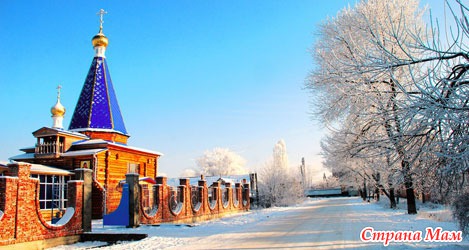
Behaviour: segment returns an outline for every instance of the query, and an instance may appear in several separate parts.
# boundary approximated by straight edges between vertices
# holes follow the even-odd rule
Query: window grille
[[[67,206],[67,183],[71,178],[67,176],[43,175],[33,174],[30,177],[39,179],[40,184],[39,195],[39,201],[40,209],[65,209]]]

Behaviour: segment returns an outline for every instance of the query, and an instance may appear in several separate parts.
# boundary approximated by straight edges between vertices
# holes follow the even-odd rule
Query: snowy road
[[[122,242],[116,245],[108,246],[101,242],[87,242],[55,248],[59,249],[85,249],[95,247],[102,249],[247,249],[469,249],[469,241],[465,239],[459,243],[416,242],[412,243],[391,242],[387,248],[378,242],[362,242],[359,237],[362,229],[370,226],[377,230],[388,230],[425,231],[426,227],[440,227],[446,230],[457,230],[456,224],[439,219],[435,214],[446,211],[444,206],[442,212],[435,208],[422,207],[417,215],[407,215],[405,209],[391,210],[382,203],[377,204],[364,202],[359,198],[311,199],[295,207],[254,210],[219,220],[203,222],[193,227],[166,225],[156,227],[143,225],[135,229],[128,229],[124,227],[103,227],[98,223],[93,225],[93,232],[146,233],[149,237],[143,240],[135,242]]]
[[[239,232],[213,235],[192,243],[190,249],[247,249],[251,248],[262,249],[281,249],[288,248],[301,249],[322,248],[326,249],[333,248],[347,248],[371,246],[369,243],[362,243],[359,239],[359,232],[361,231],[363,223],[359,223],[363,215],[356,212],[361,210],[353,206],[362,206],[365,204],[354,202],[350,203],[351,199],[325,199],[318,203],[311,203],[287,211],[283,211],[281,216],[274,216],[273,218],[262,221]],[[375,247],[380,245],[374,244]]]

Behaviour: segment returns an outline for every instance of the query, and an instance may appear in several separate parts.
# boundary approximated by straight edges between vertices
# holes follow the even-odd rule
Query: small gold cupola
[[[57,101],[55,105],[51,108],[51,112],[53,121],[53,128],[58,128],[63,129],[63,119],[66,111],[65,107],[61,104],[60,99],[60,91],[61,87],[60,84],[57,88]]]
[[[92,38],[92,43],[93,47],[101,46],[106,48],[109,42],[107,37],[102,33],[99,33]]]
[[[63,105],[61,104],[59,99],[58,98],[57,102],[51,109],[52,116],[64,116],[66,110],[65,109]]]

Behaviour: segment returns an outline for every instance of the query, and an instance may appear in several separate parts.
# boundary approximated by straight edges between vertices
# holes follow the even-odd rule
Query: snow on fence
[[[208,185],[206,180],[198,180],[197,185],[191,185],[190,179],[180,179],[177,187],[167,185],[167,177],[156,177],[156,183],[153,187],[154,191],[155,207],[157,207],[153,214],[148,214],[144,209],[143,204],[147,198],[144,192],[140,196],[140,203],[139,220],[141,224],[178,223],[194,222],[204,220],[221,217],[226,214],[248,210],[250,205],[249,200],[249,184],[235,183],[234,187],[231,183],[226,183],[222,186],[221,182],[218,181]],[[241,198],[243,202],[241,206],[239,202]]]

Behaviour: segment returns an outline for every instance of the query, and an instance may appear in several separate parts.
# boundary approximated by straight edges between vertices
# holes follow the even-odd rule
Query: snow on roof
[[[62,154],[63,157],[72,157],[76,156],[93,155],[99,153],[103,151],[105,151],[108,149],[85,149],[87,150],[83,150],[69,151]]]
[[[86,140],[76,141],[71,144],[74,145],[89,145],[98,144],[107,143],[109,142],[102,139],[92,139],[90,140]]]
[[[66,134],[75,136],[76,137],[87,138],[89,137],[84,134],[72,131],[67,130],[60,128],[47,127],[43,127],[33,132],[33,134],[34,134],[42,130],[55,131],[58,133],[62,134]],[[47,135],[47,133],[45,134],[41,133],[41,137],[45,135]],[[51,132],[53,133],[49,135],[55,135],[55,133]]]
[[[43,165],[23,162],[15,162],[18,163],[22,163],[31,165],[31,174],[37,174],[56,175],[71,175],[74,173],[57,167]],[[0,162],[0,170],[5,168],[8,169],[7,164],[9,164],[9,162]]]
[[[88,149],[86,150],[79,150],[66,152],[60,155],[66,157],[76,156],[91,155],[107,150],[108,149]],[[35,158],[35,154],[33,153],[25,153],[15,156],[8,158],[15,161],[22,160],[34,159]]]
[[[38,164],[33,164],[29,163],[27,164],[31,164],[31,173],[34,174],[38,174],[57,175],[71,175],[75,173],[66,170],[55,167]]]
[[[31,146],[29,147],[22,148],[20,149],[21,151],[34,150],[35,148],[35,146]]]
[[[56,130],[57,131],[62,133],[76,136],[84,138],[88,138],[88,136],[84,134],[68,130],[57,128],[53,128],[47,127],[47,128]]]
[[[8,167],[6,165],[10,163],[6,161],[0,161],[0,173],[4,172],[4,171],[8,170]]]
[[[162,156],[164,155],[160,152],[146,149],[130,146],[122,144],[116,143],[111,142],[100,139],[93,139],[91,140],[86,140],[78,141],[71,144],[74,145],[84,145],[103,144],[107,144],[116,146],[142,152],[153,154],[156,154]]]
[[[140,151],[152,154],[156,154],[161,156],[165,155],[162,153],[157,151],[147,150],[149,149],[144,149],[136,147],[124,145],[121,144],[111,143],[112,144],[123,147],[134,150],[139,151]]]
[[[18,155],[8,158],[11,160],[21,160],[32,159],[36,158],[33,156],[36,154],[32,153],[25,153]]]
[[[89,131],[94,132],[109,132],[118,133],[123,135],[127,135],[128,136],[129,134],[113,129],[94,128],[75,128],[73,129],[69,129],[69,131],[71,131],[75,133],[81,132],[85,132]]]

